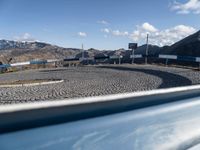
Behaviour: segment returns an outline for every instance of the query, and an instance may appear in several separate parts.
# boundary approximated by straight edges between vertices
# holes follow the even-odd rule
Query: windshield
[[[200,130],[199,126],[200,122],[199,112],[200,98],[200,27],[199,19],[200,13],[200,0],[87,0],[0,0],[0,150],[8,150],[12,149],[51,150],[69,149],[76,150],[121,149],[152,150],[159,149],[163,150],[176,149],[200,149]]]
[[[198,0],[189,0],[185,3],[169,1],[162,2],[157,0],[153,1],[134,1],[130,0],[124,1],[109,1],[105,0],[97,1],[86,0],[82,1],[78,0],[43,1],[11,0],[1,0],[0,5],[0,16],[1,20],[0,37],[0,104],[8,104],[25,103],[41,101],[58,100],[106,95],[132,92],[174,87],[194,85],[200,82],[200,41],[199,23],[198,22],[200,9]]]

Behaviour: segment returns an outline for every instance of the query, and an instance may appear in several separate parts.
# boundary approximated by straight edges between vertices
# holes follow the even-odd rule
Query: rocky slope
[[[69,56],[78,54],[81,50],[80,49],[70,48],[64,48],[60,47],[45,43],[39,42],[21,42],[4,40],[0,40],[0,61],[4,62],[2,63],[7,63],[7,59],[8,61],[11,57],[12,58],[12,62],[18,62],[27,61],[35,59],[48,59],[65,58],[65,56]]]
[[[176,55],[187,56],[200,57],[200,31],[199,31],[195,33],[194,34],[189,36],[174,44],[168,47],[162,48],[164,49],[160,52],[164,54]]]

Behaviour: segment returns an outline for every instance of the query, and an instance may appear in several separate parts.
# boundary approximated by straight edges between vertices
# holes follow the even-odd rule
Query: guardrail
[[[196,62],[200,62],[200,57],[194,57],[188,56],[184,56],[170,55],[159,55],[159,58],[164,59],[171,59],[183,61],[189,61]]]
[[[7,68],[12,67],[23,66],[28,65],[43,64],[52,63],[64,61],[69,61],[80,60],[78,59],[67,58],[63,59],[57,59],[43,60],[33,60],[25,62],[22,62],[10,64],[6,64],[0,65],[0,68]]]
[[[5,68],[14,67],[28,65],[34,64],[33,65],[37,64],[41,64],[52,63],[64,61],[85,61],[90,60],[88,61],[93,60],[108,59],[120,59],[124,57],[122,56],[102,56],[102,57],[86,58],[82,58],[70,57],[62,59],[58,59],[42,60],[33,60],[25,62],[22,62],[10,64],[6,64],[0,65],[0,68]]]
[[[170,55],[159,55],[158,57],[161,59],[165,59],[165,65],[167,66],[168,65],[168,61],[171,59],[172,60],[183,61],[194,62],[199,63],[199,70],[200,68],[200,57],[194,57],[188,56],[184,56]]]
[[[41,64],[52,63],[64,61],[76,61],[91,60],[95,60],[108,59],[112,60],[117,59],[121,59],[124,57],[120,55],[119,56],[118,55],[114,56],[105,56],[90,58],[79,58],[71,57],[63,59],[58,59],[42,60],[35,60],[24,62],[15,63],[11,64],[6,64],[0,65],[0,68],[6,68],[20,66],[28,65],[33,64]],[[173,55],[166,55],[160,54],[158,57],[158,59],[166,59],[166,60],[165,64],[167,65],[169,60],[171,59],[172,60],[185,61],[196,62],[200,64],[200,57],[183,56]],[[130,58],[135,59],[140,58],[144,58],[146,57],[140,54],[136,54],[138,55],[130,55]]]

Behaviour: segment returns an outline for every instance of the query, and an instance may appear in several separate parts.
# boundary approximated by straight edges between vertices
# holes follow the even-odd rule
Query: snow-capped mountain
[[[42,48],[46,46],[48,46],[51,44],[48,44],[40,42],[24,42],[14,41],[4,40],[0,40],[0,50],[16,49],[35,49]]]

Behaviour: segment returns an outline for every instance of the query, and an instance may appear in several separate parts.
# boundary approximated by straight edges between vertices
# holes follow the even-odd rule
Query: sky
[[[200,29],[200,0],[118,0],[0,0],[0,39],[20,41],[37,41],[46,42],[51,44],[69,48],[80,48],[83,42],[85,50],[91,48],[112,50],[122,48],[128,49],[128,43],[135,42],[141,45],[146,43],[146,35],[149,34],[149,40],[150,44],[160,45],[158,46],[170,45],[187,36],[194,33]]]

